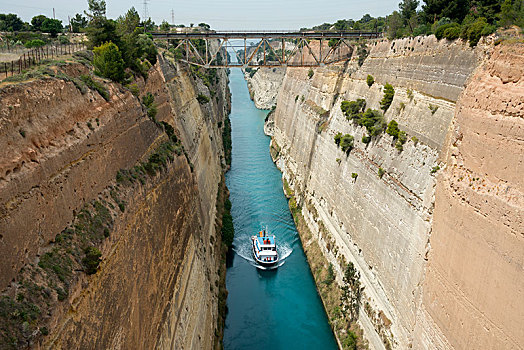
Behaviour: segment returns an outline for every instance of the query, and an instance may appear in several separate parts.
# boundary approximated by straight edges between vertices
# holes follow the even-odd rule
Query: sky
[[[188,24],[193,23],[197,24],[203,22],[210,24],[213,29],[222,30],[290,30],[313,26],[327,22],[332,23],[339,19],[360,19],[364,14],[368,13],[373,16],[384,16],[397,9],[399,0],[369,0],[365,1],[353,0],[216,0],[147,0],[149,17],[158,24],[165,20],[172,24],[171,10],[173,10],[175,24]],[[66,24],[69,16],[73,17],[77,13],[81,13],[87,9],[87,0],[0,0],[0,13],[16,13],[25,21],[29,22],[33,16],[41,14],[52,17],[54,7],[56,16]],[[143,17],[144,9],[143,0],[106,0],[108,17],[115,18],[127,11],[133,5]]]

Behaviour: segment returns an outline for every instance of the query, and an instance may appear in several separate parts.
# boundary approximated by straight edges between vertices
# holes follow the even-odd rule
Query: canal
[[[226,282],[229,293],[227,301],[228,309],[224,339],[224,347],[229,350],[252,349],[336,349],[337,345],[331,330],[313,279],[282,189],[281,174],[272,161],[269,154],[269,138],[263,132],[263,124],[267,111],[257,110],[250,98],[246,83],[239,69],[232,69],[230,76],[230,89],[232,93],[232,111],[230,116],[232,127],[232,166],[225,179],[229,189],[235,230],[234,252],[229,259]],[[264,271],[256,268],[251,255],[250,237],[263,228],[276,235],[279,253],[282,261],[278,269]]]

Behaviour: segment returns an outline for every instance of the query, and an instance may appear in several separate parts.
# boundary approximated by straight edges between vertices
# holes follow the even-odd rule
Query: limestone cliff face
[[[428,266],[423,288],[423,306],[444,334],[450,347],[458,349],[475,348],[519,349],[524,347],[524,330],[521,325],[524,314],[524,128],[524,44],[498,46],[494,48],[488,60],[476,71],[459,100],[449,137],[450,141],[445,148],[446,169],[438,176]],[[427,346],[427,339],[422,339],[420,345]]]
[[[46,330],[29,345],[45,348],[182,349],[196,348],[211,349],[215,343],[218,312],[218,285],[221,245],[216,230],[216,200],[225,167],[221,125],[229,110],[229,95],[226,71],[219,71],[215,98],[201,106],[195,97],[200,93],[210,95],[208,88],[186,68],[159,56],[159,61],[151,70],[146,82],[138,81],[141,95],[152,92],[158,111],[155,119],[171,124],[186,153],[177,155],[157,174],[124,186],[115,184],[115,176],[120,169],[129,169],[148,158],[153,151],[168,139],[162,127],[150,119],[139,99],[118,85],[107,83],[111,98],[107,101],[90,89],[85,95],[72,82],[53,78],[2,87],[0,144],[4,145],[1,152],[0,179],[1,285],[5,295],[15,296],[21,285],[19,278],[22,266],[39,270],[35,265],[56,242],[55,238],[91,200],[97,200],[110,206],[114,192],[118,192],[121,209],[111,209],[112,224],[101,247],[102,259],[97,272],[89,276],[81,271],[73,271],[72,282],[64,301],[51,292],[48,304],[50,310],[45,319]],[[86,67],[76,64],[77,74],[86,73]],[[45,287],[45,282],[36,281],[36,285]]]
[[[262,67],[257,69],[255,74],[251,76],[250,73],[244,72],[251,98],[254,102],[256,107],[260,109],[270,109],[276,105],[278,92],[279,93],[286,70],[285,68],[268,68]]]
[[[351,261],[360,272],[364,293],[359,321],[372,348],[464,348],[489,338],[494,346],[510,347],[522,336],[515,320],[500,321],[502,302],[493,300],[489,307],[482,304],[492,295],[481,291],[486,281],[479,264],[470,268],[479,273],[465,277],[464,269],[471,258],[460,255],[467,240],[453,217],[458,208],[450,208],[443,197],[439,208],[439,196],[456,196],[457,206],[462,199],[456,189],[446,191],[441,183],[435,193],[438,168],[447,166],[446,174],[450,174],[449,158],[442,152],[451,134],[454,117],[458,120],[466,107],[455,108],[468,79],[484,59],[488,47],[472,49],[459,42],[438,41],[433,37],[383,41],[368,44],[370,52],[361,68],[353,60],[344,66],[331,66],[315,70],[312,79],[308,78],[308,70],[288,68],[278,96],[277,108],[273,116],[274,128],[272,151],[284,177],[295,192],[304,219],[327,259],[336,267],[340,283],[343,263]],[[498,136],[488,137],[482,148],[476,148],[468,166],[480,167],[478,178],[483,178],[483,159],[492,159],[493,183],[504,182],[511,194],[503,194],[514,201],[520,200],[517,177],[522,151],[517,144],[522,135],[520,101],[508,95],[523,96],[519,72],[509,76],[508,54],[492,57],[492,70],[503,69],[504,78],[492,78],[490,71],[477,72],[469,88],[478,100],[482,91],[485,101],[472,108],[478,101],[464,97],[471,109],[483,109],[482,103],[495,105],[494,116],[480,122],[483,130],[499,130]],[[514,300],[522,300],[522,279],[516,271],[522,272],[522,231],[522,217],[517,205],[499,202],[490,205],[489,221],[499,222],[503,212],[509,218],[497,224],[504,226],[507,233],[498,253],[491,252],[499,268],[493,270],[493,281],[499,288],[512,287],[512,305],[518,307],[514,317],[522,315],[522,305]],[[366,130],[347,120],[340,109],[340,101],[364,98],[369,108],[380,109],[383,85],[388,82],[395,87],[395,97],[385,116],[387,120],[395,119],[409,136],[401,152],[394,147],[393,138],[385,134],[366,144],[360,141]],[[354,135],[354,149],[346,156],[334,142],[336,132]],[[464,268],[460,272],[445,262],[452,250],[447,240],[455,229],[457,258]],[[497,226],[493,230],[483,227],[485,245],[477,248],[478,243],[469,242],[478,259],[488,250]],[[486,335],[488,326],[496,324],[514,343],[498,340]],[[515,145],[507,159],[493,155],[487,147],[499,149],[508,142]],[[490,319],[493,323],[477,321],[475,331],[468,332],[456,323],[465,322],[464,318]],[[507,103],[501,103],[486,94],[496,88]],[[482,141],[476,136],[467,146],[472,150]],[[368,74],[374,76],[375,82],[370,88],[365,81]],[[486,79],[492,84],[478,88],[478,79]],[[458,292],[467,285],[469,297]],[[464,126],[469,133],[478,135],[473,128]],[[434,213],[435,196],[440,215]],[[497,314],[486,316],[488,310],[497,310]],[[505,113],[506,109],[511,112],[511,121]],[[477,206],[485,207],[479,197]],[[438,232],[433,244],[432,232]],[[497,283],[502,279],[513,283]],[[488,122],[498,127],[490,129]]]

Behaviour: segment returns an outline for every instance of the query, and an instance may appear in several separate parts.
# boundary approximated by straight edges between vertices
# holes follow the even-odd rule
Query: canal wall
[[[224,171],[227,167],[221,135],[231,106],[226,70],[216,70],[216,78],[207,85],[186,66],[175,64],[167,54],[158,56],[158,62],[150,70],[147,80],[137,79],[128,87],[93,77],[99,84],[97,88],[84,84],[81,76],[90,73],[90,68],[74,58],[48,68],[50,73],[28,80],[3,84],[0,88],[0,145],[0,285],[2,292],[0,341],[6,346],[62,349],[79,348],[131,348],[135,349],[170,348],[213,348],[221,341],[218,304],[225,296],[222,286],[225,267],[220,233]],[[154,104],[143,105],[142,98],[150,92],[154,97]],[[209,102],[198,103],[197,95],[207,95]]]
[[[333,264],[337,283],[342,285],[346,263],[353,263],[360,276],[362,294],[358,321],[371,348],[459,349],[492,347],[510,349],[522,347],[524,336],[518,325],[524,309],[523,286],[522,185],[518,175],[522,173],[523,106],[522,66],[524,49],[522,44],[481,45],[473,49],[461,41],[450,42],[430,36],[395,40],[378,40],[366,44],[368,54],[360,67],[357,49],[352,60],[342,65],[313,69],[288,68],[278,94],[277,107],[268,120],[272,135],[271,153],[294,199],[292,205],[308,230],[300,230],[304,244],[317,243],[325,259],[324,269]],[[392,104],[384,115],[386,121],[395,120],[407,135],[407,141],[399,151],[392,136],[385,133],[366,143],[361,141],[367,130],[347,119],[340,107],[342,100],[366,99],[366,108],[379,110],[385,83],[393,85],[395,92]],[[354,148],[346,154],[333,141],[338,132],[354,136]],[[339,314],[328,309],[332,322]],[[368,74],[375,79],[370,87],[366,81]],[[348,333],[335,332],[341,341]]]

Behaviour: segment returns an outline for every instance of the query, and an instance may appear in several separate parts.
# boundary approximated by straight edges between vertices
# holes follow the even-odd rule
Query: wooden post
[[[7,64],[5,61],[4,66],[5,70],[6,78],[8,77],[8,69]]]

